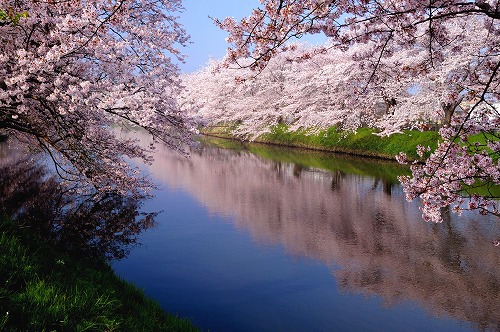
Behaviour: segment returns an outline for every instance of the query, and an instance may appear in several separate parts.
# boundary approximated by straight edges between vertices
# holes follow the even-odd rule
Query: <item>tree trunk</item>
[[[451,120],[454,114],[457,107],[459,106],[462,101],[464,97],[463,96],[456,100],[457,101],[447,103],[443,102],[441,104],[442,109],[444,113],[443,124],[443,126],[450,126],[451,124]]]

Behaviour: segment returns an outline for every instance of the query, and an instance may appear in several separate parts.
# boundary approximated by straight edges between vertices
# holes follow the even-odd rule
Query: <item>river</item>
[[[142,245],[134,248],[127,258],[112,263],[116,273],[144,290],[147,295],[158,301],[165,310],[190,319],[203,330],[226,331],[469,331],[500,328],[500,249],[491,243],[500,236],[500,222],[465,212],[462,216],[444,213],[444,222],[438,225],[422,221],[418,202],[407,202],[395,177],[406,170],[392,163],[319,153],[254,145],[248,146],[218,140],[192,150],[189,159],[160,146],[154,164],[144,169],[161,189],[155,192],[156,197],[145,204],[146,210],[163,212],[158,216],[158,226],[141,234]]]

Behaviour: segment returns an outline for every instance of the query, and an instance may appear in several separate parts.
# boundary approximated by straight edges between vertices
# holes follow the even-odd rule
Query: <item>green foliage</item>
[[[496,185],[493,184],[489,182],[485,182],[478,180],[476,180],[474,184],[469,186],[464,185],[465,190],[464,188],[463,195],[468,196],[477,195],[487,197],[500,197],[500,186]]]
[[[485,150],[494,161],[498,161],[500,157],[500,153],[497,151],[493,151],[488,145],[489,143],[498,142],[500,139],[500,133],[497,132],[493,133],[486,132],[482,132],[475,135],[471,136],[467,138],[467,145],[469,148],[469,152],[473,154],[481,154]]]
[[[140,331],[192,331],[196,330],[189,322],[165,313],[158,304],[145,297],[142,291],[118,278],[113,272],[109,265],[102,261],[82,261],[57,251],[50,247],[37,241],[35,236],[31,236],[24,230],[20,230],[8,220],[0,218],[0,331],[7,331]]]
[[[467,137],[467,142],[463,142],[458,136],[455,141],[456,142],[467,147],[468,151],[471,155],[487,153],[491,157],[494,162],[498,162],[500,155],[499,151],[493,151],[487,144],[500,141],[500,134],[497,132],[482,132],[477,134]],[[480,179],[476,179],[472,185],[463,184],[464,189],[462,194],[465,196],[470,196],[475,195],[494,198],[495,197],[500,197],[500,186],[489,182],[485,182]]]

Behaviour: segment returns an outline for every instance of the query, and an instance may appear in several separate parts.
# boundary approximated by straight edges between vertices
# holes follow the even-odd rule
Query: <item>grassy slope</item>
[[[356,155],[393,159],[398,153],[403,152],[411,159],[417,159],[416,148],[417,145],[430,146],[432,150],[436,149],[439,136],[437,132],[429,131],[425,132],[415,131],[406,131],[401,134],[394,134],[388,137],[380,137],[374,134],[374,130],[367,128],[359,128],[356,133],[340,132],[334,127],[311,134],[304,130],[290,132],[285,125],[280,125],[272,128],[271,132],[256,138],[255,142],[307,148],[329,151],[349,153]],[[231,134],[227,127],[204,128],[203,133],[228,138]]]
[[[157,303],[145,297],[142,291],[118,278],[105,262],[84,262],[56,251],[52,248],[39,242],[35,238],[16,228],[7,220],[0,218],[0,331],[165,331],[196,331],[189,321],[180,319],[164,312]]]

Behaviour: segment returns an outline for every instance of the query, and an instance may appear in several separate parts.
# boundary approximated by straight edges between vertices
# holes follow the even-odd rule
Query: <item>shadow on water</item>
[[[108,259],[119,259],[125,257],[131,245],[136,243],[140,232],[153,226],[155,213],[140,213],[141,200],[123,196],[116,193],[110,192],[99,197],[78,195],[64,186],[39,162],[32,156],[26,155],[12,143],[5,142],[0,144],[0,213],[11,219],[17,227],[30,230],[32,234],[39,236],[41,240],[50,242],[61,250],[76,255],[90,259],[104,257]]]
[[[500,225],[496,219],[482,219],[471,214],[460,216],[443,211],[444,222],[440,224],[426,223],[421,219],[418,202],[408,203],[396,179],[405,170],[395,164],[312,153],[300,154],[291,151],[269,147],[240,145],[226,149],[207,147],[194,151],[189,159],[180,157],[165,149],[160,149],[150,170],[156,179],[170,188],[181,188],[197,199],[212,214],[232,217],[237,228],[246,230],[257,242],[280,244],[292,255],[320,260],[330,267],[335,280],[343,292],[380,296],[385,304],[392,305],[405,301],[416,302],[434,317],[450,317],[473,324],[478,329],[500,330],[500,310],[497,310],[500,297],[500,251],[490,243],[500,234]]]

